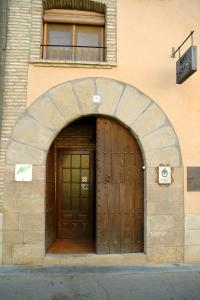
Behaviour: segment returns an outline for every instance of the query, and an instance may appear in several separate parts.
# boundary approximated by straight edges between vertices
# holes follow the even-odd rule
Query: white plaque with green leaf
[[[16,164],[15,169],[15,181],[32,181],[32,165],[30,164]]]

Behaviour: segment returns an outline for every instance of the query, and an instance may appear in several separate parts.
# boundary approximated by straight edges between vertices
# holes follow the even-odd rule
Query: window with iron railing
[[[72,10],[50,10],[45,12],[44,17],[44,34],[43,43],[41,46],[42,54],[42,58],[53,60],[76,61],[82,61],[101,62],[106,60],[106,49],[104,43],[104,15],[98,13]]]

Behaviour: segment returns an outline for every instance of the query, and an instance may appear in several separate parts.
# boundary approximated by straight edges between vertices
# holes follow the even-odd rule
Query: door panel
[[[143,188],[144,183],[142,167],[143,163],[142,156],[138,144],[130,132],[118,123],[112,120],[98,116],[97,121],[97,130],[96,134],[97,138],[96,146],[97,152],[97,189],[96,193],[97,209],[97,236],[96,245],[97,253],[120,253],[139,252],[143,251],[143,235],[144,211]]]
[[[77,239],[92,238],[93,234],[92,224],[93,220],[93,190],[93,183],[92,185],[93,177],[92,171],[93,167],[93,157],[92,152],[86,151],[83,152],[79,151],[73,151],[59,150],[58,153],[58,220],[58,238],[68,238]]]

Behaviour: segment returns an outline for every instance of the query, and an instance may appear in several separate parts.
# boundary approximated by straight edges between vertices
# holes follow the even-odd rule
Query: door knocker
[[[106,175],[105,177],[105,181],[108,183],[112,183],[111,182],[112,179],[110,175]]]

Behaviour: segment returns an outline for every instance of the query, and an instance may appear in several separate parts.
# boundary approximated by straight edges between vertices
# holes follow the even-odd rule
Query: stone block
[[[175,230],[171,231],[168,232],[167,241],[167,245],[168,247],[179,246],[179,247],[184,245],[184,232],[182,228],[182,231],[176,231],[176,227]]]
[[[148,219],[147,224],[149,231],[149,232],[156,231],[161,231],[172,230],[174,224],[173,217],[174,216],[168,215],[151,215],[153,216],[149,216],[149,221]]]
[[[176,204],[176,202],[183,205],[183,187],[179,185],[173,185],[173,184],[169,186],[160,186],[156,183],[153,184],[148,186],[147,187],[147,197],[148,197],[147,201],[150,202],[160,202],[164,204],[164,202],[171,202],[172,206]]]
[[[39,198],[44,198],[45,196],[45,185],[43,181],[32,181],[30,182],[20,182],[20,198],[26,197]]]
[[[0,242],[0,266],[2,264],[3,258],[3,248],[2,250],[3,246]]]
[[[157,173],[155,167],[146,167],[146,169],[144,173],[146,176],[146,180],[147,186],[152,185],[152,184],[155,185],[157,178]]]
[[[159,107],[155,104],[153,104],[138,117],[138,118],[131,126],[132,129],[135,133],[137,135],[140,137],[142,137],[155,130],[160,127],[166,123],[166,118],[164,114]]]
[[[14,213],[9,211],[5,211],[4,214],[4,218],[3,222],[4,226],[4,230],[18,230],[19,228],[19,218],[18,213]]]
[[[46,176],[46,166],[34,166],[33,164],[32,169],[32,173],[33,171],[32,176],[33,180],[42,181],[40,180],[45,180]]]
[[[185,226],[186,230],[200,230],[200,214],[186,214],[185,217]]]
[[[193,262],[199,262],[200,260],[200,245],[188,245],[186,246],[185,247],[185,255],[184,260],[186,263]]]
[[[23,243],[23,232],[22,232],[18,230],[4,230],[3,235],[3,242],[6,244],[12,244],[19,243]]]
[[[148,248],[149,247],[164,246],[166,247],[167,245],[168,231],[152,231],[148,234],[147,239]]]
[[[141,139],[140,140],[141,143],[145,152],[153,151],[158,149],[170,146],[177,144],[177,140],[174,132],[172,128],[168,126],[167,126],[159,129],[150,134],[147,135]]]
[[[31,215],[19,215],[19,229],[22,230],[37,231],[44,230],[44,214],[33,214]]]
[[[12,263],[12,247],[10,243],[9,245],[3,244],[2,251],[3,252],[2,259],[2,263],[6,265],[8,265]]]
[[[176,262],[177,260],[177,251],[176,247],[154,247],[152,248],[147,248],[148,262],[153,263],[169,263]]]
[[[173,184],[178,185],[179,185],[183,186],[184,182],[184,169],[181,167],[176,168],[178,167],[174,168],[173,173],[172,175],[174,180],[173,183]]]
[[[99,106],[99,113],[107,115],[112,115],[116,112],[112,109],[115,109],[118,102],[122,94],[123,89],[123,85],[113,80],[113,81],[109,79],[109,80],[105,78],[99,78],[97,79],[96,80],[96,89],[97,89],[96,93],[101,96],[101,103]]]
[[[4,203],[4,210],[6,211],[10,211],[14,213],[18,213],[19,211],[18,200],[16,199],[11,199],[13,198],[9,199],[9,198],[5,200]]]
[[[15,166],[13,165],[14,166],[10,165],[6,165],[4,171],[4,176],[5,182],[14,181],[15,179]]]
[[[175,227],[177,231],[180,230],[184,230],[184,214],[181,212],[174,212],[174,229]]]
[[[52,101],[63,116],[66,120],[66,124],[70,121],[79,117],[80,115],[80,109],[78,105],[78,102],[75,96],[72,87],[73,86],[69,83],[65,83],[54,88],[49,91],[49,95]]]
[[[28,163],[37,165],[41,165],[46,162],[45,161],[46,157],[46,153],[43,151],[21,143],[15,141],[11,141],[11,142],[8,147],[7,152],[7,163],[10,164],[16,163],[14,164],[21,163]]]
[[[185,233],[185,245],[200,245],[200,230],[186,230]]]
[[[56,131],[60,131],[64,126],[65,125],[65,121],[64,119],[54,104],[50,101],[49,97],[46,94],[36,100],[33,103],[28,109],[29,113],[45,127]],[[31,133],[34,134],[34,133],[35,132]]]
[[[3,228],[3,213],[0,212],[0,232]]]
[[[177,247],[177,263],[181,263],[182,262],[183,264],[184,260],[184,248],[182,245],[181,247]]]
[[[96,94],[95,83],[93,79],[85,79],[83,80],[76,81],[73,83],[73,87],[76,94],[83,114],[92,114],[97,112],[97,107],[93,102],[93,95],[95,95]]]
[[[12,181],[10,182],[5,182],[4,187],[4,191],[5,199],[10,199],[8,200],[14,199],[12,200],[18,199],[19,195],[20,187],[19,182]]]
[[[18,212],[24,214],[32,214],[34,213],[39,214],[44,212],[44,198],[28,197],[23,197],[17,201],[17,204]]]
[[[171,199],[167,200],[162,199],[161,201],[157,201],[149,203],[152,206],[148,207],[149,209],[148,214],[159,215],[172,215],[175,213],[183,214],[183,203],[180,201],[176,201],[176,202],[169,200]]]
[[[13,135],[14,139],[21,142],[32,146],[43,150],[48,150],[49,146],[54,138],[55,134],[53,131],[43,127],[43,126],[32,118],[27,115],[20,119],[14,129]]]
[[[42,263],[44,255],[44,248],[42,244],[40,243],[36,243],[38,244],[15,244],[12,249],[12,264],[21,264],[38,265]]]
[[[168,164],[173,167],[179,167],[181,162],[181,157],[178,148],[174,146],[169,146],[171,147],[161,149],[151,152],[146,153],[146,161],[147,167],[156,167],[160,165],[161,164]]]
[[[44,237],[44,232],[42,231],[24,231],[24,242],[25,244],[32,243],[44,242],[45,236]]]
[[[116,116],[126,124],[132,124],[137,118],[147,107],[150,103],[150,99],[138,90],[128,85],[127,85],[122,96],[119,104],[117,109]]]

